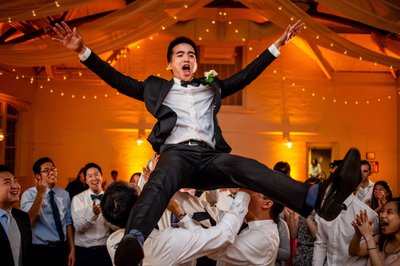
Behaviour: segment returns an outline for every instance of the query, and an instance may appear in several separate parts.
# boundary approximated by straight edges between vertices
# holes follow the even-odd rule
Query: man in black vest
[[[75,28],[71,29],[64,21],[53,28],[57,35],[52,39],[59,42],[67,48],[78,53],[82,63],[94,72],[112,87],[116,88],[121,93],[144,102],[148,111],[156,118],[157,122],[148,138],[154,150],[160,154],[159,162],[150,177],[131,213],[123,239],[116,250],[115,259],[116,265],[137,265],[143,258],[142,244],[157,223],[172,196],[178,189],[183,187],[207,190],[219,188],[240,187],[262,193],[306,217],[315,208],[320,215],[329,220],[334,219],[342,209],[342,201],[357,187],[360,168],[360,156],[358,150],[352,149],[348,153],[340,170],[323,185],[312,186],[294,180],[252,159],[230,154],[231,149],[224,139],[216,117],[221,105],[221,100],[244,88],[262,73],[267,66],[273,62],[280,53],[279,51],[290,39],[298,34],[305,23],[298,21],[293,25],[289,25],[280,38],[241,71],[226,79],[218,79],[216,71],[210,70],[204,78],[198,79],[193,78],[197,68],[197,45],[187,37],[178,37],[170,43],[167,52],[168,66],[173,75],[173,79],[168,80],[150,75],[145,81],[138,81],[119,72],[102,60],[84,44],[83,39]]]
[[[20,193],[20,186],[17,180],[13,175],[9,167],[5,165],[0,165],[0,248],[0,252],[1,264],[5,266],[21,266],[31,265],[30,257],[32,245],[32,235],[29,215],[25,212],[15,208],[12,206],[19,201]]]

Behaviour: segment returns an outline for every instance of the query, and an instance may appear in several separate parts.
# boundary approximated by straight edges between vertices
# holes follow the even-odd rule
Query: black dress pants
[[[311,213],[312,208],[304,203],[310,184],[299,182],[252,159],[217,151],[213,149],[199,146],[190,146],[183,144],[169,144],[162,147],[159,160],[156,167],[151,174],[136,204],[132,208],[125,232],[126,234],[132,229],[139,229],[146,238],[151,232],[162,215],[172,196],[182,187],[209,190],[220,188],[238,187],[245,188],[261,193],[269,197],[306,217]]]
[[[32,244],[32,260],[30,265],[51,266],[67,266],[68,264],[69,248],[67,242],[60,242],[56,244],[44,245],[40,245]]]

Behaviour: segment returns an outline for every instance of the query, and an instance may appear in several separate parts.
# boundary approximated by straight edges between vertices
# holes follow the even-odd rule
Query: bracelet
[[[377,249],[377,247],[372,247],[374,248],[367,248],[368,251],[371,250]]]

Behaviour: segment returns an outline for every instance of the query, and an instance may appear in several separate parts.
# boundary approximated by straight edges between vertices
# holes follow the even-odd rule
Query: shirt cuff
[[[80,53],[79,56],[80,61],[82,61],[82,62],[86,60],[90,55],[91,54],[91,50],[88,48],[86,48],[85,52],[81,55]]]
[[[239,213],[247,212],[247,208],[250,200],[250,195],[247,193],[242,191],[238,191],[235,197],[231,207],[231,210],[235,210],[235,208],[238,212]]]
[[[276,57],[278,57],[280,54],[280,52],[274,44],[273,44],[268,48],[269,52],[270,52]]]

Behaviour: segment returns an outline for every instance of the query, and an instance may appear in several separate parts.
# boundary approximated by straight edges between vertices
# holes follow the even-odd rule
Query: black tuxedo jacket
[[[83,63],[86,66],[112,87],[116,88],[119,92],[128,96],[144,102],[147,109],[157,120],[148,139],[155,151],[159,152],[161,145],[164,144],[165,140],[170,134],[176,123],[177,117],[176,113],[168,107],[163,105],[163,101],[174,84],[173,79],[167,80],[154,76],[150,76],[143,82],[127,76],[119,72],[102,60],[93,52]],[[241,71],[226,79],[222,80],[216,78],[214,82],[210,85],[215,91],[215,95],[213,104],[214,132],[214,137],[216,142],[215,149],[224,152],[230,152],[231,148],[225,141],[218,123],[217,114],[220,108],[222,99],[238,91],[243,89],[251,82],[262,73],[262,71],[276,58],[267,49],[253,61]]]
[[[21,236],[21,250],[22,266],[31,265],[30,258],[31,254],[32,240],[32,234],[29,216],[27,213],[21,210],[12,208],[12,214],[18,226]],[[8,237],[3,227],[0,225],[0,255],[1,265],[6,266],[14,266],[14,261]]]

